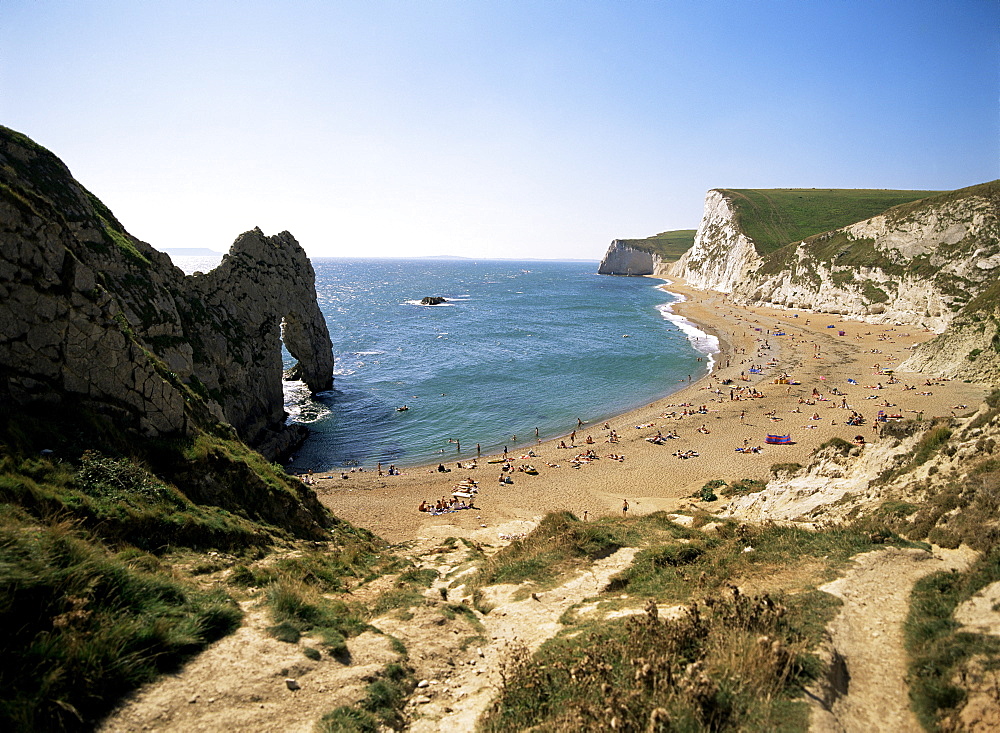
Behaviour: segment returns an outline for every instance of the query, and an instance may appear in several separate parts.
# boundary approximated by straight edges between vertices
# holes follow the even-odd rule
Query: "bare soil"
[[[857,556],[844,576],[820,588],[842,599],[842,610],[827,628],[829,671],[827,679],[814,692],[810,729],[821,733],[877,730],[886,733],[908,733],[922,729],[910,709],[906,679],[908,659],[904,646],[902,625],[909,611],[909,600],[914,583],[924,575],[943,570],[963,570],[974,560],[975,553],[966,549],[948,550],[937,548],[932,552],[915,549],[888,548]]]

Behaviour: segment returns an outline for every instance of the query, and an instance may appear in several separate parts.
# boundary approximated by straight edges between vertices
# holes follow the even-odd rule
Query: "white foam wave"
[[[711,372],[714,367],[714,355],[720,351],[719,341],[717,337],[698,328],[695,324],[684,317],[674,313],[672,309],[673,305],[684,300],[684,296],[674,293],[670,294],[676,297],[674,301],[656,306],[663,318],[675,324],[681,332],[685,334],[694,348],[707,356],[707,371]]]
[[[331,414],[331,410],[323,404],[315,400],[306,385],[300,381],[283,381],[284,405],[288,422],[307,424],[323,420]]]

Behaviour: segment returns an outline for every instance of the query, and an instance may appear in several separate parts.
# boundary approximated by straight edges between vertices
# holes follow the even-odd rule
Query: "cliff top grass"
[[[660,257],[661,260],[669,262],[676,261],[693,245],[696,230],[692,229],[684,230],[670,230],[642,239],[618,239],[620,243],[637,250],[650,252]]]
[[[790,243],[800,241],[810,236],[835,229],[873,217],[895,206],[915,201],[941,193],[940,191],[861,189],[718,189],[732,201],[738,226],[752,239],[759,254],[764,255]]]

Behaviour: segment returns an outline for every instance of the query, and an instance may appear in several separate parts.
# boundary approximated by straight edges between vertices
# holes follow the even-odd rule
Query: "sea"
[[[719,342],[670,310],[680,297],[658,287],[664,282],[650,278],[597,275],[597,261],[313,258],[318,302],[328,324],[335,356],[334,389],[312,396],[301,382],[285,382],[287,420],[307,425],[313,432],[289,463],[292,470],[325,472],[357,466],[405,467],[467,458],[510,450],[524,450],[538,440],[566,435],[583,421],[582,431],[597,429],[606,419],[664,397],[710,369]],[[187,272],[211,270],[221,258],[174,256],[174,262]],[[426,295],[446,298],[441,305],[421,305]],[[285,352],[286,367],[293,362]]]

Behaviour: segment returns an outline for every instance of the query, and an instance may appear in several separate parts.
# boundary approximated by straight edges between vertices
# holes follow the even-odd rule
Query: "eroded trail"
[[[394,610],[369,622],[374,629],[349,640],[350,657],[337,659],[323,652],[320,640],[304,638],[296,644],[279,641],[267,634],[268,616],[256,600],[243,602],[246,615],[240,629],[205,650],[178,671],[141,688],[100,725],[101,733],[124,733],[137,730],[171,732],[238,730],[248,731],[313,731],[317,720],[338,706],[357,706],[365,697],[365,687],[388,664],[402,659],[394,637],[406,645],[406,659],[422,684],[411,695],[407,709],[409,731],[470,730],[497,692],[506,660],[512,655],[531,653],[561,628],[559,617],[571,606],[599,593],[613,575],[629,566],[637,549],[624,548],[576,573],[559,587],[532,594],[517,584],[487,587],[484,602],[492,607],[486,615],[474,610],[462,587],[454,582],[475,568],[462,544],[449,548],[431,540],[412,548],[411,557],[418,566],[435,570],[440,576],[417,607]],[[358,588],[353,600],[363,603],[373,601],[393,584],[391,576]],[[310,648],[316,650],[311,657],[303,652]]]
[[[975,553],[965,548],[953,551],[935,548],[933,553],[916,549],[887,548],[857,556],[846,575],[820,588],[844,600],[841,611],[828,627],[831,662],[828,676],[813,702],[809,729],[823,733],[879,730],[886,733],[909,733],[921,728],[910,708],[906,678],[907,656],[904,648],[903,625],[909,610],[910,595],[914,584],[924,575],[943,570],[963,570],[973,561]]]
[[[260,731],[312,731],[317,720],[325,713],[340,705],[352,705],[363,696],[365,679],[398,657],[387,638],[368,631],[350,641],[351,664],[346,665],[324,654],[311,659],[303,654],[304,648],[315,645],[306,640],[299,644],[282,643],[264,632],[268,622],[262,609],[247,606],[248,612],[240,629],[211,646],[173,675],[167,675],[142,688],[98,728],[103,733],[126,733],[136,731],[212,732],[225,730]],[[285,682],[294,679],[294,690]]]
[[[402,639],[410,650],[411,663],[429,684],[417,691],[411,701],[411,731],[430,733],[445,730],[474,730],[475,722],[498,692],[504,667],[511,656],[531,653],[560,630],[559,619],[568,608],[600,592],[614,575],[630,565],[637,548],[623,548],[573,575],[570,579],[553,589],[529,595],[524,600],[513,600],[520,586],[510,585],[489,587],[486,599],[493,607],[487,615],[476,615],[484,629],[482,646],[460,650],[451,645],[436,643],[421,631],[421,624],[387,618],[376,620],[373,625]]]

